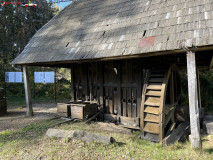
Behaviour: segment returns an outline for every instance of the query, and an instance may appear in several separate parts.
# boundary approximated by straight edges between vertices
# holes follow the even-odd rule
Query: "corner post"
[[[191,51],[187,51],[187,55],[186,53],[187,59],[187,66],[188,84],[189,103],[190,113],[190,119],[191,139],[191,148],[193,149],[202,147],[200,133],[200,125],[199,116],[198,99],[198,95],[197,82],[196,67],[196,63],[195,52]]]
[[[25,65],[24,64],[23,69],[24,83],[25,91],[26,107],[27,111],[26,116],[32,117],[33,115],[33,110],[32,106],[31,93],[29,79],[28,71],[28,67],[29,66]]]

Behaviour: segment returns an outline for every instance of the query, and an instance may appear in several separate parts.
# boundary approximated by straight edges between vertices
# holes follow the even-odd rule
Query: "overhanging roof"
[[[147,53],[159,54],[160,51],[163,55],[165,51],[179,50],[185,48],[213,45],[213,3],[209,0],[166,0],[88,0],[80,0],[74,2],[63,10],[49,22],[38,31],[32,38],[21,54],[11,64],[29,64],[50,62],[69,61],[87,60],[105,58],[112,58],[128,56],[141,55]]]

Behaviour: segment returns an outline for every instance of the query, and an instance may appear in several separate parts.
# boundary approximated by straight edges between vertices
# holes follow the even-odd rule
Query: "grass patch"
[[[48,128],[52,128],[59,121],[55,120],[47,121],[49,120],[40,120],[36,122],[25,127],[21,128],[17,131],[7,130],[0,132],[0,157],[3,159],[11,159],[15,157],[18,159],[158,159],[156,160],[163,159],[212,159],[213,153],[213,138],[209,136],[204,138],[209,140],[203,141],[203,150],[191,150],[189,142],[183,143],[177,143],[168,147],[162,147],[160,144],[156,143],[149,142],[145,140],[136,138],[140,132],[136,132],[132,134],[126,134],[110,132],[101,130],[97,124],[93,123],[89,125],[82,123],[76,123],[64,124],[55,128],[74,130],[78,129],[100,134],[112,136],[116,139],[116,143],[109,145],[94,142],[88,143],[79,140],[73,139],[61,139],[44,137],[45,132]]]
[[[1,146],[5,145],[6,144],[13,144],[15,142],[29,141],[33,139],[37,138],[42,135],[43,135],[45,131],[49,128],[54,126],[54,125],[57,121],[58,120],[53,121],[43,120],[36,120],[38,121],[25,127],[21,128],[16,131],[9,130],[5,130],[1,132],[0,133],[0,144],[3,144]]]

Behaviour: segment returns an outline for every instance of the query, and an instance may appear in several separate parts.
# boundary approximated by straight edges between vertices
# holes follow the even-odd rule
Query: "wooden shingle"
[[[186,47],[206,46],[213,45],[213,3],[209,0],[161,0],[113,0],[80,0],[73,2],[63,10],[45,25],[35,34],[22,52],[11,64],[24,64],[50,62],[63,61],[99,59],[117,57],[121,56],[142,55],[146,53],[154,54],[158,52],[165,54],[167,53],[162,51],[182,50]],[[147,38],[150,37],[155,37],[154,45],[138,48],[139,44],[142,38]]]

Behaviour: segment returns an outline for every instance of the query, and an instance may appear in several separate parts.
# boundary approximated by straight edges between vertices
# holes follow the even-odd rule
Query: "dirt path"
[[[1,116],[0,119],[0,131],[6,130],[7,129],[16,130],[20,128],[28,125],[38,120],[43,119],[48,119],[56,116],[57,109],[56,108],[56,104],[54,103],[40,103],[38,104],[33,104],[34,116],[35,117],[29,118],[31,117],[26,117],[26,108],[22,108],[14,106],[8,106],[7,114],[5,116]]]

